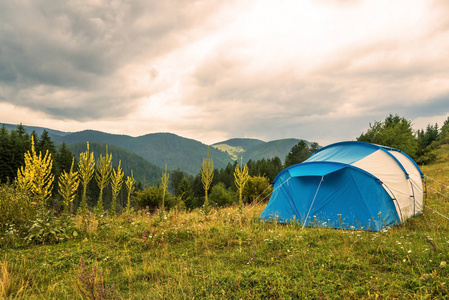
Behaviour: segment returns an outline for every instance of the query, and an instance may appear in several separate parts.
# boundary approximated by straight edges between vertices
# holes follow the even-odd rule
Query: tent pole
[[[306,217],[304,221],[303,226],[301,230],[305,229],[304,228],[310,213],[311,209],[316,198],[318,192],[320,188],[321,184],[324,180],[324,176],[322,176],[320,182],[313,199],[310,207]]]

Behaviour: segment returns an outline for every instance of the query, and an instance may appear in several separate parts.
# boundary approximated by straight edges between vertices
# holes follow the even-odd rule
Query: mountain
[[[56,137],[63,136],[71,133],[69,132],[65,132],[42,127],[32,126],[27,126],[23,125],[28,134],[31,134],[34,130],[39,137],[43,132],[45,129],[49,134],[50,137],[53,141]],[[0,126],[4,125],[7,130],[9,131],[17,129],[17,125],[2,123],[0,123]]]
[[[266,142],[263,141],[258,139],[244,138],[234,138],[225,141],[213,144],[212,146],[216,146],[225,144],[226,145],[233,147],[239,147],[245,150],[247,150],[255,146],[266,143]]]
[[[39,136],[44,129],[48,131],[51,138],[55,143],[65,142],[70,149],[79,157],[79,152],[85,151],[86,141],[94,147],[94,143],[106,144],[117,153],[113,156],[122,159],[122,164],[125,169],[125,157],[131,157],[131,152],[141,158],[128,158],[132,162],[135,178],[146,178],[146,180],[153,180],[157,174],[158,180],[166,165],[169,170],[179,169],[189,174],[195,175],[200,172],[203,159],[207,156],[208,148],[214,163],[214,168],[225,168],[228,163],[232,163],[242,156],[244,161],[265,159],[269,159],[277,156],[283,161],[293,146],[301,140],[296,138],[278,140],[266,142],[258,139],[242,138],[231,139],[214,144],[210,147],[198,141],[186,138],[170,133],[156,133],[135,137],[125,135],[113,134],[92,130],[87,130],[76,132],[65,132],[41,127],[27,126],[23,125],[30,134],[34,129]],[[16,129],[18,125],[4,124],[8,130]],[[140,168],[134,166],[136,164],[149,171],[136,171]]]
[[[301,139],[290,138],[288,139],[283,139],[272,141],[257,145],[247,150],[243,156],[243,160],[247,161],[250,159],[254,161],[257,160],[264,159],[262,158],[268,159],[276,157],[276,156],[280,158],[283,163],[286,156],[290,151]]]
[[[215,148],[225,152],[229,154],[230,155],[232,160],[237,160],[246,150],[251,148],[257,145],[265,143],[264,141],[256,139],[240,138],[236,138],[232,139],[229,139],[229,140],[218,143],[211,145]]]
[[[197,175],[201,168],[203,159],[207,157],[208,146],[195,140],[185,138],[169,133],[155,133],[137,137],[133,137],[125,135],[119,135],[89,130],[64,135],[56,138],[55,142],[65,142],[67,145],[90,142],[105,143],[125,149],[142,157],[151,163],[161,168],[165,168],[165,164],[171,170],[179,168],[183,171],[193,175]],[[213,160],[215,168],[224,168],[228,162],[233,162],[228,154],[210,146],[210,156]]]
[[[130,176],[132,169],[134,179],[141,182],[145,186],[155,186],[159,181],[164,171],[156,165],[152,164],[145,159],[138,155],[129,151],[113,145],[108,145],[104,143],[89,142],[89,150],[94,153],[95,162],[99,158],[100,154],[105,156],[106,152],[106,145],[108,146],[108,153],[112,155],[112,165],[116,167],[120,160],[125,176]],[[68,147],[77,158],[79,158],[80,153],[85,152],[87,148],[87,144],[85,143],[69,144]],[[124,179],[125,182],[126,177]]]
[[[285,157],[290,151],[301,139],[289,138],[291,139],[283,139],[267,142],[255,139],[232,139],[214,144],[213,146],[228,153],[234,159],[236,159],[242,155],[244,163],[250,160],[256,161],[264,158],[269,159],[276,157],[276,156],[280,158],[283,163]]]

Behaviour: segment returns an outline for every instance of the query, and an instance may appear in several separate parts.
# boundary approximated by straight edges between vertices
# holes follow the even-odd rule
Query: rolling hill
[[[212,147],[195,140],[183,137],[170,133],[154,133],[136,137],[125,135],[113,134],[92,130],[87,130],[76,132],[66,132],[40,127],[23,125],[30,134],[34,130],[39,135],[46,129],[52,140],[57,144],[65,142],[76,155],[85,150],[86,141],[94,147],[94,143],[106,144],[122,157],[128,156],[132,153],[139,156],[141,160],[135,158],[129,159],[148,169],[148,173],[143,171],[134,174],[136,178],[143,176],[150,178],[158,172],[158,179],[166,164],[169,170],[179,169],[189,174],[195,175],[199,173],[203,160],[207,155],[208,147],[215,168],[225,168],[227,164],[231,163],[242,156],[244,161],[265,159],[269,159],[278,156],[283,162],[288,152],[301,140],[295,138],[278,140],[266,142],[258,139],[244,138],[235,138],[213,144]],[[8,130],[16,129],[18,125],[4,124]],[[124,158],[120,158],[124,167]],[[155,167],[159,168],[154,174]],[[136,172],[137,168],[133,167]]]
[[[125,135],[119,135],[90,130],[77,132],[62,136],[56,138],[55,142],[64,142],[69,145],[77,143],[95,142],[100,143],[105,143],[125,149],[142,157],[151,163],[161,168],[165,168],[165,164],[171,170],[178,168],[185,172],[196,175],[200,171],[202,164],[202,160],[207,156],[208,146],[195,140],[185,138],[169,133],[155,133],[137,137],[133,137]],[[228,154],[210,146],[210,155],[213,159],[215,168],[223,168],[232,160]]]
[[[35,131],[37,135],[41,135],[45,129],[49,134],[50,137],[53,141],[56,137],[63,136],[71,133],[69,132],[65,132],[42,127],[34,126],[27,126],[23,125],[26,131],[30,134],[34,131]],[[10,124],[4,123],[0,123],[0,126],[4,125],[7,130],[9,131],[17,129],[17,125]]]
[[[223,144],[233,147],[239,147],[245,150],[247,150],[258,145],[267,143],[263,141],[258,139],[244,138],[234,138],[225,141],[213,144],[212,146],[215,146]]]
[[[288,154],[292,147],[298,143],[301,140],[292,138],[290,139],[283,139],[266,142],[255,139],[233,139],[213,144],[213,147],[225,151],[235,159],[236,159],[242,155],[244,163],[250,160],[256,161],[264,158],[269,159],[276,157],[276,156],[280,158],[282,162],[285,160],[285,156]]]
[[[140,156],[127,150],[121,148],[113,145],[108,145],[108,153],[112,155],[112,164],[116,167],[121,160],[121,165],[124,171],[125,176],[131,176],[131,169],[133,172],[133,176],[136,181],[140,181],[145,186],[154,186],[159,182],[163,172],[165,172],[157,166],[149,162]],[[106,143],[95,143],[89,142],[89,150],[94,153],[95,160],[97,160],[100,154],[105,156],[106,152]],[[86,143],[69,144],[68,147],[77,158],[81,153],[86,151]]]

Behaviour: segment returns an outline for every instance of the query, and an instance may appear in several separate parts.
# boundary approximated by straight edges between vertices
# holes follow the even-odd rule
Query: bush
[[[154,211],[161,206],[162,202],[163,196],[164,191],[162,186],[154,186],[147,188],[140,192],[136,192],[135,200],[137,204],[140,208],[144,208],[148,207],[150,211]],[[172,208],[176,201],[173,201],[172,197],[170,193],[166,192],[165,197],[166,208],[168,209]]]
[[[19,193],[17,193],[13,185],[9,184],[2,184],[0,187],[0,232],[4,233],[13,227],[20,233],[26,232],[29,219],[30,220],[35,218],[37,204],[33,202],[33,199],[29,196]]]
[[[265,198],[271,193],[272,189],[270,184],[269,179],[263,176],[250,176],[248,181],[243,190],[243,198],[245,203],[251,203],[255,200],[260,201]]]
[[[215,206],[222,206],[231,205],[234,201],[233,194],[231,190],[230,189],[226,189],[225,184],[221,182],[219,182],[219,183],[213,186],[211,190],[211,192],[209,196],[211,204]]]

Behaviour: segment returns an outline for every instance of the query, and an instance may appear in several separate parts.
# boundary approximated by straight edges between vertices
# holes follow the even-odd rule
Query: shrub
[[[30,196],[21,193],[17,193],[14,186],[9,184],[2,184],[0,187],[0,232],[5,232],[10,229],[11,225],[20,233],[24,231],[26,227],[29,220],[34,218],[36,211],[37,203],[33,202],[33,200]]]
[[[250,176],[248,181],[243,190],[243,197],[246,203],[250,203],[257,199],[257,201],[260,201],[266,197],[271,193],[272,189],[270,184],[269,179],[263,176]]]
[[[158,185],[159,186],[154,186],[147,188],[140,192],[136,192],[135,200],[140,208],[144,208],[148,207],[150,211],[154,211],[162,205],[163,197],[164,190],[162,186]],[[167,209],[170,209],[173,202],[172,197],[170,193],[166,192],[165,195],[165,200],[167,205]]]
[[[233,195],[232,191],[227,189],[226,188],[224,183],[220,182],[212,187],[210,195],[211,204],[215,205],[216,206],[223,206],[230,205],[234,202]]]

